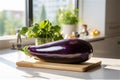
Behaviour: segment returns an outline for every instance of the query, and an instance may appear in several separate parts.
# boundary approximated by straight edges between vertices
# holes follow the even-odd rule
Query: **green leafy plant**
[[[78,24],[79,20],[78,15],[78,9],[67,9],[69,10],[65,9],[60,9],[62,10],[59,10],[57,14],[58,16],[58,21],[63,24]]]
[[[25,55],[30,56],[30,53],[28,49],[29,46],[26,46],[22,48],[21,51],[25,53]]]
[[[38,23],[34,23],[31,27],[22,27],[22,28],[19,33],[22,35],[26,36],[30,38],[47,38],[45,39],[50,38],[51,38],[55,41],[56,40],[64,39],[63,38],[61,34],[61,27],[58,25],[52,25],[50,21],[49,20],[45,20]]]

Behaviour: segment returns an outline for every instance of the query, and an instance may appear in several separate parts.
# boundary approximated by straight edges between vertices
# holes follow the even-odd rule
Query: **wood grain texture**
[[[22,61],[16,62],[16,65],[20,67],[25,67],[40,68],[51,69],[62,70],[77,71],[84,72],[92,69],[101,65],[101,61],[95,60],[91,60],[93,59],[89,60],[83,63],[79,64],[69,64],[55,63],[46,62],[40,61],[32,62],[26,61]]]

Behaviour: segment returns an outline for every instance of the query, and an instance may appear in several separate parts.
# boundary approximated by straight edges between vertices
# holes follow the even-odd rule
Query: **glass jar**
[[[50,42],[54,41],[53,40],[52,38],[36,38],[35,43],[35,45],[39,45],[44,44]]]

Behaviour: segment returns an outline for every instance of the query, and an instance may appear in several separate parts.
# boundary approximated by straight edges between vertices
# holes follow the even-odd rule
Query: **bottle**
[[[87,31],[87,26],[88,25],[84,24],[83,23],[82,28],[81,34],[84,36],[88,36],[89,34],[88,29]]]
[[[81,35],[77,32],[75,32],[76,39],[77,38],[81,37],[79,36]]]
[[[22,42],[21,35],[19,33],[20,30],[17,30],[17,48],[19,51],[22,47]]]

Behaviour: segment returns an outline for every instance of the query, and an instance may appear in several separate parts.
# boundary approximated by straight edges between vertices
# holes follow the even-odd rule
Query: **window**
[[[2,36],[15,35],[17,30],[18,29],[23,26],[25,25],[25,0],[0,0],[0,36]]]
[[[33,22],[37,22],[45,19],[49,19],[50,21],[55,22],[56,16],[56,12],[61,8],[67,8],[74,7],[78,7],[78,4],[77,4],[79,0],[0,0],[0,49],[6,48],[10,48],[11,47],[11,43],[9,42],[13,41],[16,45],[16,36],[15,36],[17,29],[18,29],[26,25],[26,26],[30,26]],[[24,41],[22,41],[23,43],[24,45]],[[28,44],[30,43],[32,42],[28,42]],[[33,41],[32,39],[31,41]]]
[[[30,23],[26,23],[30,25],[32,23],[30,22],[34,22],[38,21],[37,22],[45,19],[49,19],[50,21],[54,22],[56,18],[56,11],[57,13],[58,9],[63,8],[75,7],[76,1],[78,0],[4,0],[0,0],[0,36],[12,35],[16,35],[15,34],[17,30],[18,29],[23,26],[25,26],[25,22],[27,22],[27,19],[24,18],[28,18]],[[25,11],[25,1],[30,5],[26,7],[27,10]],[[27,12],[28,16],[27,14],[28,17],[25,17],[25,12]]]
[[[37,22],[47,19],[54,23],[56,22],[56,13],[59,9],[64,8],[66,9],[71,8],[75,8],[77,4],[76,4],[78,0],[33,0],[32,4],[33,8],[32,6],[33,10],[32,8],[33,12],[32,11],[33,15],[33,22]]]
[[[27,0],[0,0],[0,49],[9,48],[11,48],[11,44],[14,44],[12,43],[16,44],[16,35],[15,35],[17,31],[20,27],[25,26],[25,11],[26,13],[25,8],[25,1]]]

